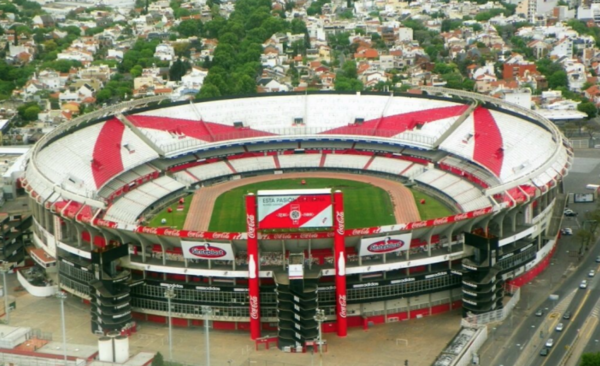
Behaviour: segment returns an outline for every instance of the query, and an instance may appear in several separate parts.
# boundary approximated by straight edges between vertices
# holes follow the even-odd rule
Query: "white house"
[[[155,50],[154,57],[159,59],[162,61],[173,61],[173,60],[175,56],[174,48],[170,45],[168,44],[162,43],[158,45],[157,46]]]
[[[57,54],[57,60],[62,60],[60,59],[69,60],[73,60],[81,62],[90,62],[94,61],[94,57],[93,54],[87,51],[84,51],[72,49],[68,49],[63,52]]]
[[[44,85],[47,89],[55,91],[65,86],[68,76],[63,76],[58,72],[54,70],[45,70],[38,73],[37,80]]]
[[[208,71],[198,67],[194,66],[186,75],[182,76],[181,80],[181,84],[187,88],[194,89],[200,89],[203,83],[204,78],[208,75]]]
[[[573,55],[573,43],[571,39],[565,37],[556,42],[553,46],[550,52],[550,56],[563,57],[567,57],[571,58]]]
[[[412,41],[413,39],[413,30],[412,28],[404,27],[400,27],[398,30],[398,40],[401,42]]]

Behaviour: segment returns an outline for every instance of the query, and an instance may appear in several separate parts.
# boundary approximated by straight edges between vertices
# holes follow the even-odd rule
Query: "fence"
[[[590,140],[588,139],[570,139],[569,141],[574,149],[585,149],[590,148]]]

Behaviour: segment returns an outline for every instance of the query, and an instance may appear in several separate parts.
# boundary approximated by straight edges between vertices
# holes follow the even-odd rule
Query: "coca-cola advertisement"
[[[366,238],[361,239],[359,254],[361,256],[373,255],[405,251],[409,249],[412,236],[411,232],[405,234]]]
[[[262,190],[257,192],[257,203],[258,225],[259,229],[283,229],[306,228],[324,228],[333,226],[332,211],[332,198],[330,189],[302,189],[300,190]]]
[[[249,296],[250,302],[250,315],[251,319],[256,320],[260,319],[259,318],[259,306],[258,297],[253,295]]]
[[[188,259],[201,259],[212,260],[216,259],[223,260],[234,260],[235,258],[231,245],[226,243],[202,242],[181,241],[181,244],[184,257]]]
[[[338,298],[338,313],[341,318],[346,318],[347,316],[347,308],[346,295],[339,295]]]

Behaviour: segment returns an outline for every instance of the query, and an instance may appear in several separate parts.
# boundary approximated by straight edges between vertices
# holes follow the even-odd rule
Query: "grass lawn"
[[[344,204],[346,215],[346,228],[355,228],[394,224],[393,208],[388,194],[380,188],[367,183],[348,180],[319,178],[305,178],[306,185],[300,185],[301,179],[283,179],[256,183],[237,188],[223,194],[217,199],[209,227],[209,231],[242,232],[246,231],[244,202],[243,198],[245,194],[267,189],[302,189],[331,188],[335,190],[341,190],[344,194]]]
[[[178,229],[182,229],[192,200],[193,195],[190,194],[184,198],[184,209],[181,211],[176,211],[179,205],[178,200],[170,205],[160,212],[150,221],[149,226],[154,227],[166,227],[164,226],[172,227]],[[164,225],[162,222],[163,217],[166,219],[166,223]],[[171,213],[167,212],[168,208],[172,209]]]
[[[305,178],[306,185],[300,185],[301,179],[283,179],[261,182],[239,187],[223,194],[217,198],[208,231],[235,232],[246,232],[244,196],[248,193],[255,193],[259,190],[270,189],[280,189],[327,188],[338,189],[344,192],[344,204],[346,215],[346,228],[351,229],[396,224],[393,212],[393,207],[388,194],[382,189],[367,183],[340,179],[312,178]],[[167,226],[182,230],[188,212],[193,195],[188,195],[184,200],[184,207],[183,211],[177,211],[178,201],[172,204],[160,212],[150,221],[149,226],[154,227],[162,227]],[[422,220],[448,216],[454,213],[440,201],[433,197],[419,191],[411,189]],[[426,204],[420,204],[420,199],[426,199]],[[163,217],[167,220],[166,224],[161,224]],[[170,214],[166,211],[169,207],[173,210]]]
[[[421,220],[425,220],[448,216],[449,216],[455,213],[451,210],[443,203],[439,200],[418,190],[411,189],[416,204],[420,214]],[[421,204],[420,202],[423,198],[425,200],[425,204]]]

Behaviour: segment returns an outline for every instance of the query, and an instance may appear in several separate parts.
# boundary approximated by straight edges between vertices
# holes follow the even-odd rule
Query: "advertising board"
[[[181,241],[181,244],[184,257],[188,259],[201,259],[212,260],[216,259],[223,260],[233,260],[235,259],[231,244],[208,242],[201,242]]]
[[[407,233],[405,234],[385,236],[361,239],[359,254],[361,256],[374,255],[378,255],[408,250],[410,246],[412,233]]]
[[[333,226],[332,215],[332,198],[330,189],[307,189],[305,190],[280,190],[258,191],[257,195],[258,229],[326,228]]]

